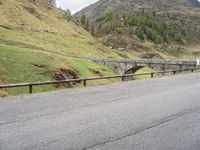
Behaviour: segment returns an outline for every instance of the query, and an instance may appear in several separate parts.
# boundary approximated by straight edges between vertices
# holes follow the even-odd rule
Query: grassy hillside
[[[0,78],[0,84],[26,82],[34,82],[52,80],[72,79],[76,78],[93,76],[112,75],[117,73],[110,68],[82,58],[80,57],[102,57],[117,58],[121,57],[130,58],[138,58],[141,54],[145,48],[145,52],[156,53],[163,58],[168,57],[165,53],[156,50],[156,47],[149,42],[138,42],[137,40],[133,42],[133,46],[134,50],[124,51],[119,51],[107,47],[100,43],[77,23],[65,12],[48,4],[47,0],[0,0]],[[34,87],[34,92],[43,92],[60,89],[68,87],[73,87],[82,86],[82,84],[78,84],[74,85],[70,84],[61,85],[53,85],[37,87]],[[0,96],[24,94],[27,93],[27,88],[16,88],[16,89],[0,91]],[[91,85],[108,83],[116,80],[104,80],[102,81],[92,81],[87,84]],[[119,42],[122,36],[118,36],[115,40]],[[149,69],[145,68],[139,72],[143,72]],[[106,38],[103,37],[105,42]]]
[[[89,61],[73,58],[61,57],[47,54],[36,50],[25,48],[21,48],[14,46],[9,46],[4,44],[0,44],[0,72],[1,82],[6,83],[33,82],[53,80],[52,74],[56,71],[58,75],[68,75],[61,71],[62,70],[76,72],[80,76],[97,76],[90,70],[94,69],[99,71],[100,73],[108,75],[115,74],[115,72],[104,66],[101,66]],[[34,92],[41,92],[58,89],[54,86],[43,86],[34,88]],[[27,93],[27,89],[21,88],[16,89],[7,91],[11,94],[18,94]],[[69,78],[73,78],[73,76],[68,76]]]
[[[113,70],[109,68],[84,59],[76,58],[73,56],[84,57],[120,57],[122,54],[114,50],[107,48],[97,41],[81,27],[74,23],[66,13],[61,10],[49,5],[46,0],[0,0],[0,68],[0,83],[38,82],[37,81],[57,80],[69,78],[73,78],[117,74]],[[20,88],[18,89],[0,91],[0,96],[4,96],[8,94],[14,95],[27,93],[27,89]],[[57,87],[61,88],[66,86],[71,88],[71,85],[58,85],[56,86],[47,86],[34,88],[34,92],[43,92],[57,89]],[[99,83],[89,83],[92,84],[100,84],[111,81],[107,80],[105,81],[99,81]],[[127,53],[131,57],[136,57],[131,53]],[[80,85],[72,85],[76,87]]]

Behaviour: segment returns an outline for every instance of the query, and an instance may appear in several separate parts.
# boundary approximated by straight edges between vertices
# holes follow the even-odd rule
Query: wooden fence
[[[87,81],[96,80],[108,79],[121,78],[123,82],[124,80],[125,82],[125,78],[128,77],[134,77],[139,76],[150,75],[151,78],[153,78],[155,74],[160,74],[165,75],[167,73],[173,73],[174,75],[179,72],[188,71],[194,72],[196,70],[200,69],[200,68],[195,67],[197,68],[189,69],[184,69],[172,70],[164,71],[150,72],[137,74],[133,74],[115,75],[111,76],[95,77],[86,78],[74,79],[65,80],[55,81],[40,82],[28,83],[9,84],[4,85],[0,85],[0,89],[16,88],[21,87],[28,87],[29,89],[29,94],[32,94],[33,92],[33,86],[38,86],[54,84],[68,83],[83,82],[83,86],[86,87],[87,85]]]

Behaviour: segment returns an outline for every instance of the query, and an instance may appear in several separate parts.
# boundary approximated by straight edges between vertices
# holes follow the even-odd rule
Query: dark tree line
[[[85,14],[82,14],[81,19],[80,17],[80,21],[83,26],[86,30],[91,32],[92,36],[93,35],[95,34],[94,23],[91,23],[88,17],[87,18]]]

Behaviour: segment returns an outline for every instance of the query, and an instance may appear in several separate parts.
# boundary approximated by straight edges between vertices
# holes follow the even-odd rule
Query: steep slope
[[[165,11],[174,10],[175,7],[177,11],[179,9],[180,9],[184,7],[191,8],[199,8],[200,6],[200,2],[199,4],[198,0],[99,0],[99,1],[83,9],[75,14],[75,16],[79,16],[82,14],[84,14],[89,17],[95,19],[100,16],[104,14],[106,13],[104,12],[110,12],[114,11],[115,13],[119,13],[127,11],[137,11],[143,8],[152,10],[153,9],[157,9],[161,11]]]
[[[46,0],[38,1],[40,0],[8,0],[6,1],[0,0],[1,3],[0,8],[0,18],[1,36],[0,38],[2,43],[4,42],[17,44],[21,46],[34,48],[58,54],[69,54],[73,55],[84,56],[95,53],[100,56],[109,55],[110,50],[108,50],[106,54],[101,51],[104,47],[101,47],[101,44],[98,44],[92,36],[85,31],[82,27],[78,26],[73,22],[69,20],[69,16],[63,11],[54,7],[50,6]]]
[[[91,35],[80,26],[75,23],[70,16],[63,11],[52,6],[45,0],[0,0],[0,75],[0,83],[8,83],[33,82],[51,80],[57,80],[69,78],[75,78],[87,76],[97,76],[96,72],[103,75],[115,74],[115,72],[109,68],[97,64],[88,60],[82,59],[77,57],[119,57],[119,53],[104,46],[93,38]],[[38,87],[34,89],[34,92],[40,92],[54,90],[58,87],[68,86],[70,87],[73,85],[57,85],[55,86],[50,86]],[[6,95],[5,92],[12,94],[20,94],[27,93],[27,89],[16,89],[3,92],[1,90],[2,95]]]
[[[199,43],[200,35],[200,3],[196,0],[99,0],[99,1],[85,8],[76,14],[74,16],[80,17],[83,13],[90,19],[91,19],[95,27],[95,35],[100,38],[101,41],[107,45],[112,46],[116,46],[120,48],[129,49],[134,49],[135,45],[144,45],[144,43],[149,42],[155,44],[160,44],[158,49],[160,52],[171,51],[174,53],[180,54],[184,52],[177,49],[180,48],[170,49],[171,45],[190,45]],[[146,46],[142,49],[148,49]]]

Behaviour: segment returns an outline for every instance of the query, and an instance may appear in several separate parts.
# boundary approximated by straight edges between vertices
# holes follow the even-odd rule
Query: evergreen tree
[[[48,0],[51,5],[56,6],[56,0]]]
[[[156,11],[154,9],[153,14],[154,19],[156,16]]]
[[[136,33],[134,34],[138,35],[136,36],[142,40],[144,40],[144,32],[141,27],[139,27],[136,29]]]
[[[86,29],[88,32],[90,29],[90,23],[89,18],[86,18],[85,30]]]
[[[85,26],[86,24],[86,18],[85,14],[82,14],[81,18],[80,22],[81,20],[81,24]]]
[[[91,33],[94,37],[95,33],[94,24],[92,24],[91,27]]]
[[[71,18],[72,14],[71,16],[71,12],[68,8],[66,11],[67,15],[69,15]]]
[[[145,14],[145,9],[143,7],[142,10],[141,14],[144,16]]]

